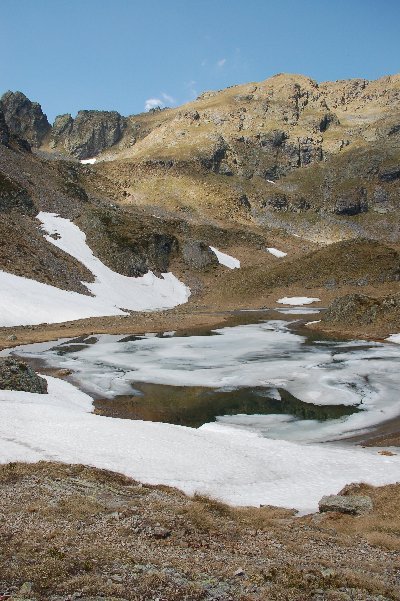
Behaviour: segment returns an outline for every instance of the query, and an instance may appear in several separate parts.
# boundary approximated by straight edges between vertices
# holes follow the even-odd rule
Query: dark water
[[[342,405],[329,405],[321,406],[303,402],[292,395],[284,389],[278,389],[281,396],[281,400],[271,397],[269,388],[255,387],[247,387],[226,391],[203,387],[171,386],[139,383],[134,385],[140,394],[135,396],[125,395],[116,396],[112,399],[94,400],[95,413],[112,417],[162,422],[193,427],[199,427],[204,424],[215,421],[218,416],[229,416],[241,414],[254,415],[285,414],[290,415],[300,420],[325,420],[337,418],[360,411],[358,407]]]

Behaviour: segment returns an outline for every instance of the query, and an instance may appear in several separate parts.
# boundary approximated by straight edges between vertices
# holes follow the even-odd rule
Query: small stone
[[[336,575],[334,570],[330,568],[325,568],[327,569],[321,569],[321,575],[325,578],[331,578]]]
[[[54,375],[57,377],[61,378],[66,377],[72,374],[72,371],[69,369],[60,369],[56,371]]]
[[[30,582],[26,582],[24,583],[23,583],[19,590],[18,595],[18,596],[23,597],[30,597],[30,595],[32,591],[32,583]]]
[[[161,527],[155,527],[153,531],[153,537],[157,539],[164,539],[168,538],[171,534],[171,531],[165,528]]]
[[[243,568],[239,568],[234,572],[234,576],[241,576],[245,574],[243,573],[245,573]]]

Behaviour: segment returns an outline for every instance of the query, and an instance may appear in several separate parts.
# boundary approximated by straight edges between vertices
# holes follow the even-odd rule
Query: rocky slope
[[[216,290],[230,290],[230,305],[263,304],[276,290],[302,288],[325,290],[327,301],[343,293],[379,289],[377,296],[391,293],[398,280],[398,253],[400,241],[400,76],[388,76],[376,81],[356,80],[318,83],[304,76],[279,74],[265,81],[202,94],[198,99],[182,107],[124,117],[112,111],[80,111],[75,119],[68,114],[57,117],[52,127],[39,106],[19,92],[7,92],[0,101],[0,200],[2,245],[1,268],[82,293],[81,280],[90,280],[90,274],[76,262],[44,241],[34,216],[39,210],[54,211],[77,222],[86,234],[91,248],[107,265],[125,275],[140,275],[151,269],[157,273],[172,269],[190,285],[194,296],[211,307],[227,303]],[[219,266],[209,248],[210,244],[240,258],[243,269],[231,274]],[[267,247],[278,247],[289,254],[279,261],[267,253]],[[347,246],[325,246],[330,243],[362,238],[362,242]],[[97,156],[95,165],[80,165],[77,159]]]

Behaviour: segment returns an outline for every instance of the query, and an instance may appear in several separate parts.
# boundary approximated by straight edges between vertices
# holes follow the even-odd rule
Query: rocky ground
[[[190,600],[243,600],[383,601],[399,599],[400,527],[397,510],[400,494],[399,484],[375,489],[365,485],[346,488],[345,494],[366,494],[372,498],[372,513],[356,516],[333,512],[296,518],[290,510],[271,508],[232,508],[217,501],[202,497],[190,498],[173,489],[142,485],[118,475],[81,466],[41,463],[36,465],[13,464],[0,467],[0,598],[4,601],[8,599],[51,599],[55,601],[75,599]]]

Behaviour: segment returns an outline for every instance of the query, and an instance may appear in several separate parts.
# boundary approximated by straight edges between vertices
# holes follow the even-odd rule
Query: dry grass
[[[359,601],[375,601],[377,594],[394,601],[400,593],[396,583],[399,526],[397,516],[400,486],[377,488],[361,487],[360,491],[373,495],[375,508],[372,514],[358,518],[332,514],[295,518],[292,511],[273,507],[249,508],[233,508],[202,494],[189,498],[178,491],[165,487],[142,486],[120,475],[84,467],[42,462],[34,465],[12,464],[0,467],[0,593],[17,591],[25,581],[32,582],[31,598],[59,600],[77,593],[84,597],[101,595],[129,599],[203,600],[210,599],[250,601],[263,600],[284,601],[317,600],[320,589],[324,591],[324,600],[335,601],[353,599]]]

